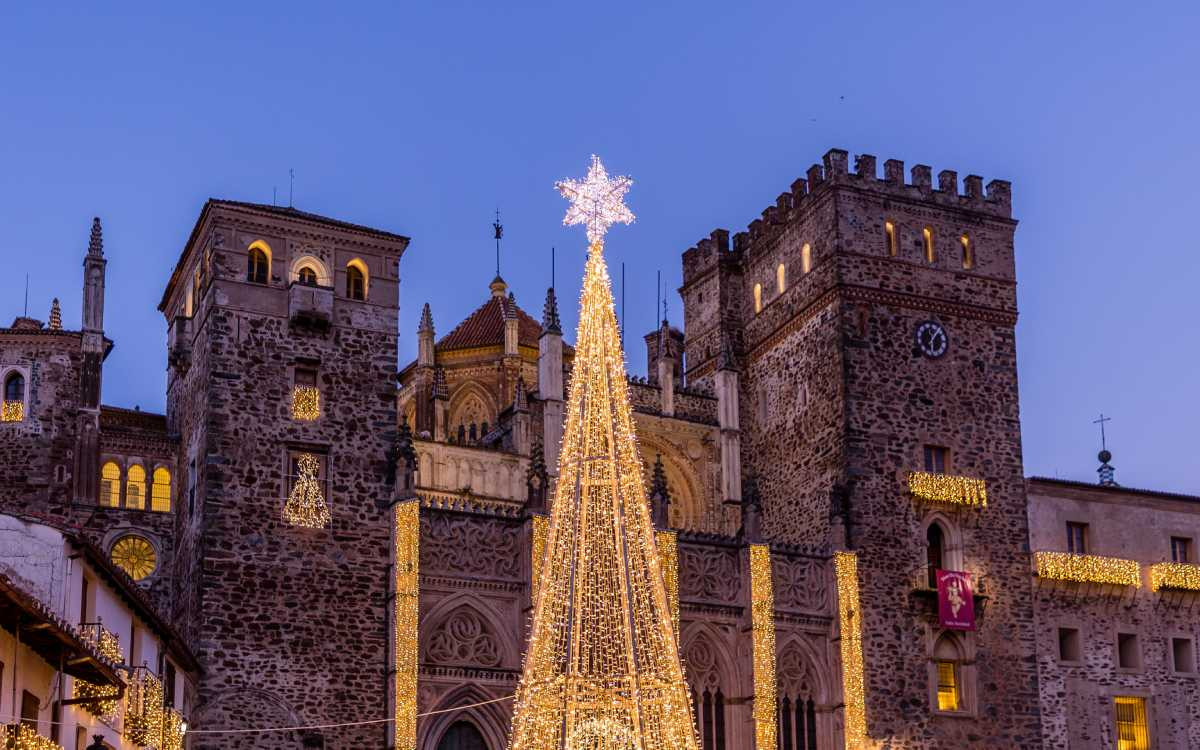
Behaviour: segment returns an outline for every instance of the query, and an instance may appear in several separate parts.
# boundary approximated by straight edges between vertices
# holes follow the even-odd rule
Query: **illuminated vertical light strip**
[[[673,619],[677,644],[679,639],[680,623],[679,585],[678,570],[678,546],[677,533],[672,531],[657,531],[656,536],[656,544],[670,611]]]
[[[777,743],[777,690],[773,582],[770,551],[768,545],[750,545],[751,601],[754,691],[755,750],[775,750]]]
[[[846,750],[861,750],[866,740],[865,693],[857,560],[857,555],[853,552],[835,552],[834,559],[838,601],[844,700],[845,708],[844,729]]]
[[[395,551],[394,592],[394,692],[395,696],[394,743],[395,750],[415,750],[416,738],[418,638],[419,552],[420,523],[419,518],[419,500],[415,499],[395,504],[394,509],[394,547]]]
[[[543,515],[532,515],[531,520],[531,578],[530,582],[531,602],[536,605],[539,584],[541,576],[541,568],[544,561],[546,541],[548,536],[549,518]]]

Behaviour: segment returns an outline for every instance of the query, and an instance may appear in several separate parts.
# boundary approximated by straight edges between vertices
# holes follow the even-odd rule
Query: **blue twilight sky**
[[[679,253],[718,225],[739,231],[829,147],[1012,180],[1018,228],[1020,378],[1026,473],[1095,481],[1098,411],[1113,416],[1108,430],[1119,482],[1200,494],[1196,452],[1200,239],[1196,207],[1200,200],[1200,4],[1181,3],[745,2],[470,3],[445,0],[437,3],[6,3],[0,20],[0,325],[20,314],[27,272],[31,314],[45,319],[51,296],[61,296],[67,327],[79,326],[81,262],[92,215],[103,217],[108,270],[106,330],[117,344],[105,367],[104,400],[114,405],[164,409],[165,323],[154,307],[204,199],[211,196],[270,203],[274,186],[285,203],[293,167],[296,207],[408,234],[414,240],[402,263],[401,360],[413,357],[420,305],[431,301],[439,336],[485,299],[494,268],[490,222],[499,203],[506,229],[502,271],[524,308],[537,315],[549,278],[549,248],[556,245],[565,326],[575,326],[575,294],[584,256],[583,231],[559,226],[565,204],[550,187],[557,178],[582,175],[592,151],[636,181],[629,200],[639,222],[613,230],[608,250],[615,277],[624,260],[630,339],[654,326],[655,271],[673,291],[680,283]],[[633,372],[645,371],[640,345],[629,355]],[[672,291],[670,316],[678,322],[681,305]]]

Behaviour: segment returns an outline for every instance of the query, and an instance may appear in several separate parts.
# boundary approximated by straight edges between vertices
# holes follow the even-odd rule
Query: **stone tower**
[[[204,664],[196,720],[209,728],[325,724],[387,715],[389,514],[394,447],[399,262],[408,238],[287,208],[211,200],[204,207],[159,305],[169,324],[168,424],[180,437],[180,497],[177,516],[178,548],[173,618]],[[255,747],[384,747],[387,727],[375,725],[300,737],[283,733],[254,737]],[[324,507],[328,518],[297,515],[289,502],[300,497]],[[239,737],[199,738],[197,748],[236,747]]]
[[[107,353],[104,331],[104,303],[106,260],[103,253],[102,227],[99,217],[94,217],[87,251],[83,263],[84,275],[82,309],[81,346],[83,356],[77,417],[74,471],[75,502],[87,504],[95,503],[98,495],[100,411],[102,365]]]
[[[859,156],[851,173],[846,151],[832,150],[733,240],[721,229],[683,255],[687,382],[714,392],[728,386],[729,373],[738,372],[741,459],[747,476],[755,475],[763,506],[762,533],[771,543],[853,550],[859,559],[867,737],[897,747],[1028,747],[1040,745],[1016,376],[1014,231],[1008,182],[968,176],[961,194],[956,173],[942,170],[935,187],[929,166],[914,166],[906,183],[901,162],[888,160],[879,180],[874,156]],[[977,581],[977,631],[953,632],[941,629],[927,567],[970,571]],[[909,493],[907,474],[925,470],[985,480],[987,507],[931,502]],[[939,661],[955,664],[957,704],[939,704]]]

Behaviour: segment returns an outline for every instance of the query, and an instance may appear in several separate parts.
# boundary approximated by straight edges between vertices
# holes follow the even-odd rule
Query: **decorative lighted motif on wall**
[[[942,627],[959,630],[975,630],[974,596],[970,573],[938,569],[936,574],[939,620]]]
[[[24,415],[24,405],[23,401],[11,400],[4,400],[0,405],[0,422],[16,422],[23,421]]]
[[[1149,575],[1151,590],[1158,591],[1163,589],[1172,590],[1200,591],[1200,565],[1175,562],[1161,562],[1149,566]]]
[[[395,505],[393,510],[394,518],[393,546],[395,557],[394,579],[393,644],[394,692],[395,698],[394,737],[393,746],[398,750],[414,750],[416,746],[418,643],[420,500],[410,500]]]
[[[314,421],[320,417],[320,390],[314,386],[294,386],[292,397],[292,418],[298,421]]]
[[[838,594],[839,623],[845,711],[844,728],[846,750],[861,750],[866,740],[864,665],[862,651],[861,618],[856,553],[843,551],[834,553],[835,576]]]
[[[1140,587],[1141,580],[1140,567],[1137,561],[1092,555],[1061,552],[1051,552],[1041,551],[1034,554],[1037,577],[1046,579]]]
[[[183,750],[186,727],[181,714],[173,708],[169,708],[164,711],[163,719],[162,742],[158,750]]]
[[[320,463],[318,457],[312,454],[304,453],[297,458],[297,477],[283,509],[283,521],[294,526],[309,528],[325,528],[331,520],[329,508],[324,498],[319,477]]]
[[[753,716],[755,723],[755,750],[775,750],[777,743],[777,689],[773,581],[770,551],[768,545],[751,545],[749,550],[750,558],[752,631],[754,692]]]
[[[670,611],[672,613],[677,643],[679,638],[680,626],[678,544],[677,533],[672,531],[656,531],[656,544]]]
[[[110,550],[110,557],[113,563],[122,569],[135,581],[141,581],[153,574],[157,566],[157,557],[153,545],[145,538],[138,535],[131,534],[119,537],[113,544]]]
[[[124,736],[133,743],[143,747],[158,747],[162,740],[164,712],[163,701],[163,687],[160,679],[145,667],[135,667],[130,673],[126,690],[126,707],[124,719]]]
[[[531,601],[536,604],[541,575],[541,570],[545,555],[545,547],[549,525],[549,517],[541,515],[533,515],[531,519]]]
[[[970,506],[987,507],[986,483],[981,479],[918,471],[908,473],[907,481],[909,490],[913,496],[927,501]]]

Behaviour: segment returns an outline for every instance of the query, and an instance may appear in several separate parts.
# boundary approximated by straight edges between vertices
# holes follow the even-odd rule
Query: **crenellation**
[[[875,155],[861,154],[856,156],[855,161],[855,175],[860,179],[872,181],[876,180],[877,176],[877,167]]]
[[[904,161],[895,159],[887,159],[884,164],[885,182],[892,186],[899,187],[903,187],[905,183],[904,176]]]
[[[938,172],[938,191],[948,196],[958,196],[958,186],[957,171],[945,169]]]
[[[982,177],[975,175],[967,175],[964,179],[965,196],[972,202],[983,200],[983,188]]]
[[[1011,184],[1008,180],[994,179],[987,183],[986,201],[995,204],[1002,210],[1005,216],[1011,216]]]
[[[911,167],[911,185],[919,189],[924,193],[928,193],[932,188],[932,168],[927,165],[922,165],[918,164]]]
[[[823,182],[824,178],[821,165],[813,164],[806,170],[806,179],[811,191],[815,191],[819,185]]]
[[[808,186],[807,181],[803,178],[798,178],[791,183],[792,206],[798,207],[803,199],[808,193]]]
[[[823,156],[824,174],[826,180],[835,181],[841,177],[847,176],[848,172],[848,160],[849,154],[845,149],[829,149]]]

